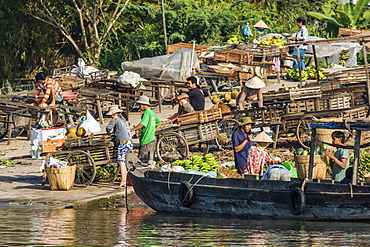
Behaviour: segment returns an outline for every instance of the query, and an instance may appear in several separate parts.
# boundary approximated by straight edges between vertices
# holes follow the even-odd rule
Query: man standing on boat
[[[155,132],[160,128],[161,122],[154,112],[150,107],[150,101],[148,97],[144,95],[141,95],[136,103],[139,103],[140,109],[143,113],[141,118],[141,122],[135,127],[131,131],[141,130],[140,141],[140,145],[138,158],[144,162],[144,161],[148,155],[148,164],[154,164],[154,155],[156,143],[156,139]]]
[[[235,166],[238,171],[238,173],[243,174],[244,170],[243,168],[246,166],[248,158],[248,152],[253,143],[252,141],[253,135],[252,136],[251,131],[252,125],[254,125],[255,124],[250,117],[244,117],[239,125],[239,129],[235,130],[232,136],[232,140],[233,148],[234,152]]]

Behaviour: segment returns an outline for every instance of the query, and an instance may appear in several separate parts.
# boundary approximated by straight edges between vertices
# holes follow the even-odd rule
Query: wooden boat
[[[261,180],[254,178],[213,178],[189,174],[170,172],[160,172],[151,170],[139,164],[129,162],[128,165],[130,178],[136,193],[146,204],[156,211],[161,212],[182,215],[197,215],[251,217],[267,217],[289,219],[322,220],[370,220],[370,184],[361,183],[341,184],[332,182],[332,180],[294,179],[287,181]],[[312,170],[313,160],[310,165]]]

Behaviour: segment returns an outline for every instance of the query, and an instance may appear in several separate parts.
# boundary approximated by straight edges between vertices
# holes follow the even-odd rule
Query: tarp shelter
[[[340,52],[343,50],[349,50],[349,58],[346,62],[346,67],[352,67],[357,66],[357,53],[362,49],[362,45],[357,43],[343,42],[338,43],[324,44],[315,45],[316,53],[317,58],[323,58],[328,57],[328,64],[339,64]],[[280,34],[275,33],[271,33],[254,40],[253,42],[257,43],[257,42],[270,36],[275,36],[282,37],[282,35]],[[324,40],[326,39],[313,36],[308,36],[307,42],[308,41]],[[313,53],[312,46],[308,44],[307,54]]]
[[[181,81],[186,81],[186,78],[190,76],[193,69],[199,71],[199,63],[198,58],[196,54],[193,50],[189,49],[181,49],[171,54],[149,58],[144,58],[136,61],[130,62],[122,62],[121,66],[124,71],[132,71],[138,73],[141,77],[146,78],[152,78],[172,80]]]

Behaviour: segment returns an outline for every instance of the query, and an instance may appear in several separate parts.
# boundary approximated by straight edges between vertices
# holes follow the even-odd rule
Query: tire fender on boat
[[[305,208],[306,204],[306,197],[303,190],[301,188],[297,187],[296,187],[290,190],[289,204],[289,207],[291,211],[294,215],[298,215],[302,214]]]
[[[179,197],[181,204],[185,207],[189,207],[193,204],[194,198],[192,184],[187,181],[183,181],[180,186],[179,189]]]

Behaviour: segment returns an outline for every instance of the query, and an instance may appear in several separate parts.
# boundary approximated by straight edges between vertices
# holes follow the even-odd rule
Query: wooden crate
[[[304,112],[315,111],[315,101],[313,100],[303,100],[301,101],[294,101],[290,103],[287,104],[286,109],[286,113],[299,113]]]
[[[314,98],[318,98],[322,97],[322,93],[321,88],[320,86],[315,86],[315,87],[292,89],[289,90],[289,96],[291,100],[298,100]]]
[[[222,62],[242,64],[251,64],[253,60],[253,52],[251,52],[243,50],[229,49],[224,49],[226,50],[215,51],[214,58],[214,60],[218,62]]]
[[[351,106],[351,97],[348,95],[350,94],[335,94],[337,95],[329,96],[325,96],[322,98],[316,101],[316,110],[319,111],[325,110],[342,109],[350,108]]]
[[[370,30],[363,30],[357,29],[343,28],[339,28],[338,32],[338,36],[350,36],[359,34],[367,32],[370,32]]]
[[[177,117],[177,124],[182,125],[194,123],[204,123],[221,119],[222,117],[221,108],[216,108],[218,109],[213,109],[201,111],[198,111],[181,115]]]
[[[265,45],[253,43],[249,43],[247,44],[243,44],[237,45],[237,48],[240,49],[247,51],[253,52],[255,58],[256,57],[260,57],[264,58],[269,57],[281,56],[283,54],[288,52],[288,47],[285,47],[281,48],[280,46],[274,45]]]
[[[96,135],[91,135],[86,137],[70,138],[66,139],[66,140],[65,144],[67,148],[75,147],[92,146],[100,146],[110,144],[114,143],[113,142],[113,137],[109,136],[107,136],[104,134],[100,134]]]
[[[166,52],[166,54],[170,54],[173,53],[178,50],[183,49],[193,49],[193,44],[185,43],[175,43],[177,44],[167,45]],[[194,48],[195,51],[198,56],[200,56],[201,53],[208,50],[208,46],[204,45],[195,45]]]
[[[255,74],[254,69],[253,71],[245,72],[239,72],[238,75],[239,77],[239,81],[240,83],[252,78],[252,76],[253,78]]]
[[[208,141],[213,140],[217,138],[219,134],[219,128],[217,122],[207,122],[209,123],[204,123],[199,125],[199,132],[200,140],[203,141]]]

